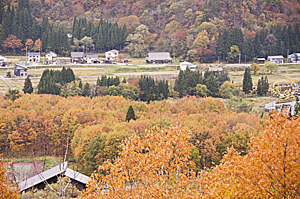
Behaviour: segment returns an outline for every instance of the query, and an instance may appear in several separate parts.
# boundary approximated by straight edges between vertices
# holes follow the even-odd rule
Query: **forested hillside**
[[[179,1],[171,0],[167,1],[157,0],[153,1],[141,0],[120,1],[114,0],[92,1],[44,0],[22,0],[18,2],[14,0],[12,4],[7,3],[11,0],[6,0],[1,7],[2,28],[2,42],[8,35],[5,29],[7,25],[3,21],[7,16],[8,5],[14,5],[18,14],[18,4],[23,4],[22,9],[24,24],[20,30],[19,37],[24,43],[26,38],[37,39],[37,35],[34,31],[38,23],[45,24],[45,15],[52,26],[48,34],[58,34],[72,33],[77,40],[87,37],[92,37],[93,51],[103,51],[113,48],[122,49],[125,45],[125,39],[128,32],[126,52],[135,57],[143,57],[149,51],[170,51],[174,56],[193,61],[209,62],[219,59],[231,62],[236,62],[240,52],[243,60],[249,61],[256,57],[280,54],[286,55],[287,49],[291,54],[300,50],[300,35],[299,31],[300,11],[300,0],[294,0],[257,0],[253,1],[247,0],[228,0],[224,1],[218,0],[183,0]],[[102,20],[108,20],[112,26],[105,26],[108,32],[100,31],[104,24]],[[78,50],[80,46],[73,39],[69,42],[73,49]],[[61,48],[71,51],[65,43],[64,47],[48,48],[54,50]],[[22,34],[26,35],[32,28],[32,34],[22,39]],[[30,12],[33,17],[33,22],[28,18]],[[55,45],[61,45],[62,41]],[[127,28],[122,26],[126,24]]]

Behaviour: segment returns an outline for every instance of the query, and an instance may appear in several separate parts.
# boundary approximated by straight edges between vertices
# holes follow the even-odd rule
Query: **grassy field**
[[[293,82],[296,81],[296,82],[300,81],[300,71],[290,71],[292,72],[276,73],[275,73],[271,75],[267,75],[269,83],[271,84],[276,83],[288,84]],[[232,81],[239,86],[242,86],[243,76],[244,72],[229,72],[229,76]],[[252,79],[254,84],[257,85],[258,79],[261,78],[262,75],[252,75]]]

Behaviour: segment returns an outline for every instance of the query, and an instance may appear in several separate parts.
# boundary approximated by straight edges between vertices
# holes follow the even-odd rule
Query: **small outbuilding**
[[[1,55],[0,56],[0,64],[2,62],[6,62],[7,60],[7,58]]]
[[[159,64],[168,63],[172,63],[172,59],[169,52],[150,52],[146,58],[146,63],[152,63],[156,64],[161,63]]]
[[[36,188],[39,189],[43,189],[47,183],[51,184],[56,182],[58,177],[60,176],[65,177],[65,176],[70,178],[71,179],[71,183],[75,186],[80,190],[82,190],[86,188],[86,184],[88,183],[89,179],[89,177],[85,175],[68,168],[67,169],[68,163],[69,162],[65,162],[52,168],[48,170],[38,174],[19,183],[19,189],[21,193],[23,193],[30,189]]]
[[[46,57],[46,64],[51,64],[55,63],[57,58],[57,54],[51,51],[49,52],[45,55]]]
[[[219,67],[215,68],[209,68],[208,71],[211,72],[223,72],[223,68]]]
[[[283,64],[284,62],[284,57],[281,55],[277,55],[279,56],[268,56],[267,61],[272,62],[270,63]]]
[[[17,77],[27,77],[28,73],[27,72],[28,68],[24,66],[19,64],[15,64],[14,67],[14,75]]]
[[[257,64],[264,64],[265,62],[265,58],[257,58]]]
[[[184,71],[185,70],[188,68],[189,70],[194,71],[197,69],[197,66],[189,62],[181,62],[180,65],[180,70]]]
[[[28,52],[27,56],[28,54],[28,62],[31,63],[40,63],[40,59],[41,55],[40,57],[40,52]]]
[[[82,63],[84,60],[84,53],[82,52],[71,52],[71,63]]]
[[[105,59],[108,61],[118,61],[118,59],[119,51],[114,49],[109,51],[108,50],[105,54],[106,59],[105,57]]]

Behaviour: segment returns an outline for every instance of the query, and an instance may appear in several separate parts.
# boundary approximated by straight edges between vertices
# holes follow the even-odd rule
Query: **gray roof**
[[[89,54],[91,55],[86,55],[86,58],[96,58],[97,60],[98,56],[97,54]]]
[[[281,55],[277,55],[279,56],[268,56],[268,59],[283,59],[285,58]]]
[[[172,59],[169,52],[150,52],[152,53],[148,53],[148,57],[146,57],[146,60],[172,60]]]
[[[28,68],[24,66],[19,64],[15,64],[14,66],[15,70],[27,70]]]
[[[28,56],[35,55],[40,55],[40,52],[28,52]]]
[[[257,58],[258,61],[265,61],[265,58]]]
[[[84,55],[84,53],[82,52],[71,52],[71,57],[83,57]]]
[[[82,174],[71,169],[69,169],[67,168],[68,162],[65,162],[52,168],[48,170],[34,176],[28,179],[21,182],[20,181],[19,188],[21,192],[37,185],[44,182],[45,181],[59,175],[64,175],[72,179],[82,183],[85,184],[87,184],[89,177]]]

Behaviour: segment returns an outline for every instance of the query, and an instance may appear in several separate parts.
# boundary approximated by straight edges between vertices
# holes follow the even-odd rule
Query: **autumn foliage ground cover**
[[[5,153],[12,152],[44,152],[48,155],[62,155],[65,151],[68,142],[71,146],[70,150],[80,168],[78,168],[82,173],[90,174],[101,163],[109,159],[113,160],[118,157],[119,150],[118,145],[127,137],[144,133],[144,128],[156,125],[160,127],[183,126],[192,132],[190,142],[194,145],[193,152],[194,161],[197,169],[208,168],[219,163],[227,147],[234,145],[239,152],[246,154],[249,149],[247,143],[252,136],[257,134],[261,128],[259,116],[255,114],[239,113],[232,112],[226,109],[220,100],[212,98],[199,98],[193,97],[174,100],[147,103],[135,101],[130,101],[120,97],[109,96],[92,98],[78,97],[63,98],[58,96],[46,95],[24,95],[13,102],[8,100],[1,100],[0,105],[0,142],[0,150]],[[127,110],[132,104],[137,120],[125,121]]]
[[[145,135],[139,136],[134,136],[124,141],[120,146],[122,150],[119,157],[114,162],[108,161],[98,167],[98,169],[92,176],[88,184],[88,188],[82,193],[81,198],[300,198],[300,174],[299,170],[300,162],[300,155],[299,151],[300,143],[300,118],[288,118],[287,116],[274,114],[268,120],[264,120],[264,130],[259,133],[259,135],[251,138],[250,147],[250,151],[247,155],[243,156],[232,147],[227,149],[227,153],[223,158],[221,164],[210,170],[202,170],[197,176],[194,162],[191,159],[191,153],[193,146],[189,141],[193,133],[183,128],[173,128],[161,129],[156,127],[145,130]]]

